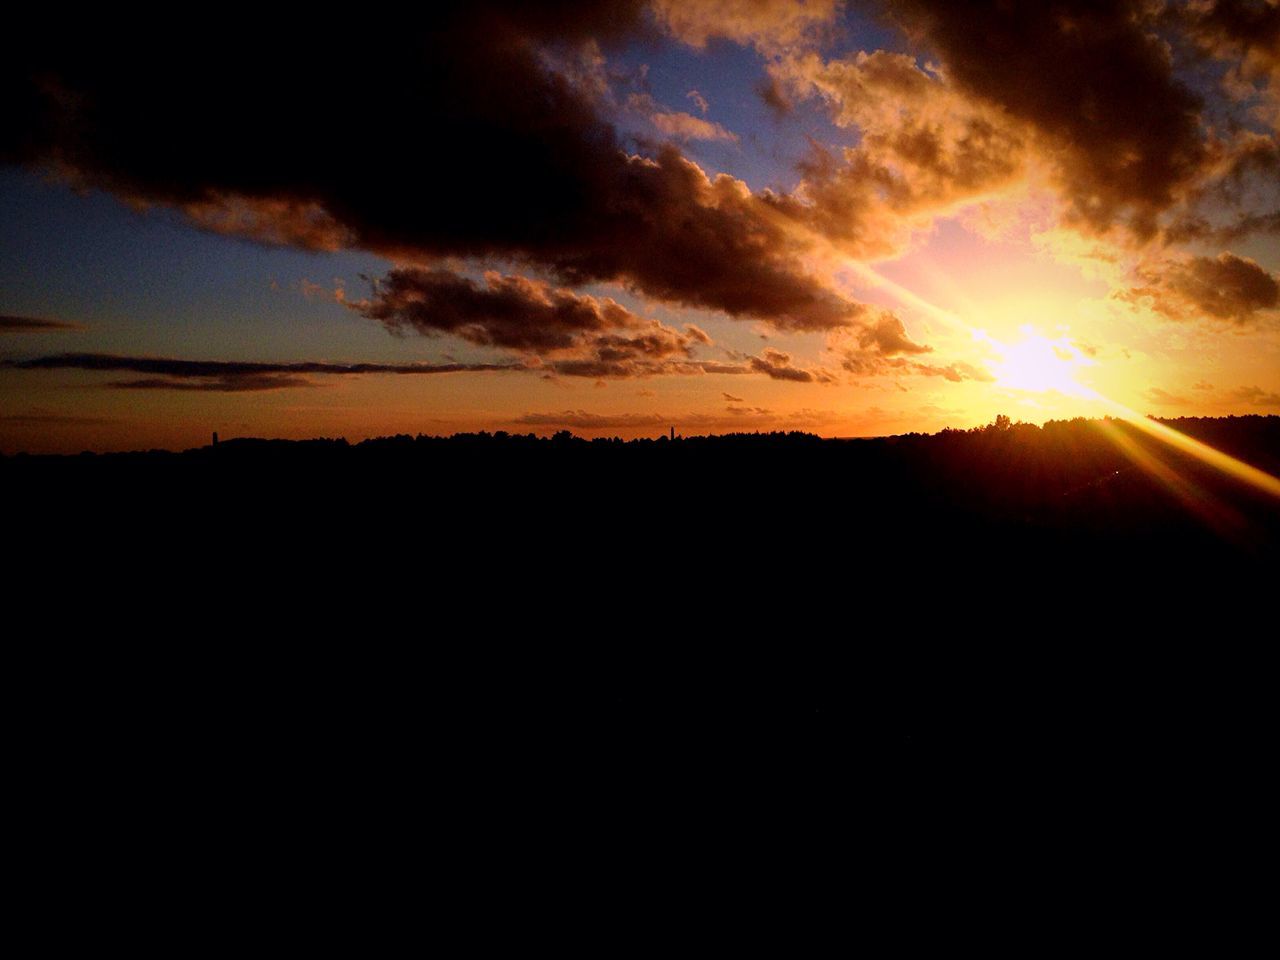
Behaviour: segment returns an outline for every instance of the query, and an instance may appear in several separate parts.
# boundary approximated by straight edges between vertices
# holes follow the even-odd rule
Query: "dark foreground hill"
[[[148,744],[143,754],[225,751],[270,777],[281,769],[413,763],[494,764],[535,780],[560,763],[621,777],[616,760],[698,776],[718,764],[772,760],[834,777],[833,757],[912,757],[1007,749],[1027,758],[1049,749],[1114,759],[1188,750],[1247,755],[1275,725],[1273,652],[1280,502],[1125,425],[1080,421],[1024,426],[1000,421],[982,430],[867,440],[825,440],[797,433],[628,442],[488,434],[346,441],[235,440],[185,452],[1,458],[12,676],[37,708],[31,726],[98,759],[101,736]],[[1166,421],[1168,425],[1274,474],[1280,474],[1280,417]]]
[[[993,611],[1040,604],[1057,612],[1016,627],[1050,632],[1109,607],[1097,630],[1125,615],[1163,617],[1170,606],[1236,608],[1222,592],[1271,584],[1280,545],[1280,501],[1121,422],[1051,422],[1042,428],[1000,420],[982,429],[864,440],[826,440],[800,433],[624,441],[494,434],[296,442],[242,438],[179,453],[0,457],[0,481],[9,507],[7,559],[33,598],[49,590],[97,594],[109,607],[196,623],[252,605],[252,622],[281,630],[312,618],[374,627],[397,611],[432,632],[446,619],[479,629],[492,620],[534,623],[569,637],[644,623],[744,622],[799,636],[822,636],[842,622],[860,632],[874,615],[909,633],[912,625],[968,616],[981,634],[1015,629]],[[1280,475],[1280,416],[1164,421],[1169,426],[1272,474]]]
[[[27,550],[107,536],[118,556],[169,557],[178,565],[259,549],[287,568],[297,565],[302,542],[329,549],[389,546],[415,554],[418,572],[465,556],[484,566],[499,590],[509,570],[499,557],[531,553],[572,565],[652,563],[655,573],[692,588],[697,580],[728,580],[733,567],[771,580],[787,555],[862,571],[880,558],[933,567],[947,559],[981,574],[1032,560],[1054,566],[1132,561],[1135,573],[1206,557],[1269,556],[1276,546],[1278,501],[1120,422],[1051,422],[1041,428],[1000,419],[984,429],[874,439],[824,440],[808,434],[755,434],[631,441],[487,434],[379,438],[362,442],[239,439],[178,453],[160,451],[68,457],[23,456],[0,458],[0,474]],[[1274,474],[1280,474],[1280,417],[1163,420],[1170,427]]]

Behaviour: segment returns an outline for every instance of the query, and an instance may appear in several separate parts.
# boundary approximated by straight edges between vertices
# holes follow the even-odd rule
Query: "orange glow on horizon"
[[[1256,489],[1280,500],[1280,479],[1260,469],[1168,427],[1076,380],[1075,373],[1079,368],[1095,364],[1064,337],[1054,340],[1037,333],[1030,325],[1022,326],[1023,340],[1012,345],[1001,342],[967,322],[957,314],[936,305],[898,283],[882,276],[866,264],[850,261],[848,265],[874,285],[888,290],[900,299],[955,328],[966,329],[972,338],[991,347],[1002,358],[991,366],[997,385],[1032,392],[1055,392],[1101,403],[1116,416],[1156,439]],[[1171,483],[1169,476],[1155,471],[1162,482]],[[1180,496],[1187,495],[1187,487],[1178,487]],[[1143,467],[1155,470],[1148,462]]]

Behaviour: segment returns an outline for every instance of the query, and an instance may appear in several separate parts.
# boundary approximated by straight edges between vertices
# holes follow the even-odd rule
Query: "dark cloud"
[[[753,195],[743,183],[723,174],[712,179],[670,145],[660,148],[656,159],[625,158],[617,186],[600,199],[592,243],[566,249],[552,258],[540,258],[571,283],[621,279],[653,298],[726,312],[732,317],[764,319],[779,327],[796,330],[823,330],[845,325],[861,313],[863,307],[840,296],[806,271],[797,257],[806,247],[795,223],[779,216],[772,198]]]
[[[206,392],[255,392],[316,386],[314,382],[306,378],[278,375],[236,375],[217,378],[184,380],[180,379],[155,378],[107,382],[106,386],[111,389],[132,390],[156,390]]]
[[[648,360],[637,357],[627,356],[614,359],[606,359],[597,356],[578,359],[553,360],[544,362],[535,368],[560,376],[606,379],[632,379],[658,376],[739,375],[757,372],[748,364],[735,364],[710,361],[671,359]]]
[[[645,26],[639,2],[533,5],[476,2],[407,13],[355,42],[338,42],[330,22],[254,7],[250,17],[222,9],[216,23],[177,36],[150,32],[107,11],[72,18],[34,10],[23,39],[0,66],[1,161],[51,166],[81,185],[106,189],[135,203],[173,205],[205,229],[321,250],[352,246],[418,262],[448,256],[517,260],[539,265],[569,284],[619,280],[652,297],[804,330],[843,325],[860,309],[808,272],[800,259],[805,246],[763,199],[729,176],[711,178],[669,145],[650,158],[628,155],[590,91],[551,69],[546,51],[635,34]]]
[[[1228,202],[1238,202],[1249,185],[1260,180],[1274,185],[1280,174],[1280,143],[1275,138],[1248,131],[1242,131],[1232,144],[1224,170],[1214,184],[1214,188],[1219,198]]]
[[[1210,3],[1178,4],[1169,12],[1193,26],[1198,34],[1221,42],[1239,45],[1249,51],[1258,51],[1274,57],[1280,49],[1280,7],[1268,0],[1214,0]]]
[[[830,382],[828,373],[796,367],[788,354],[771,349],[737,364],[693,360],[694,348],[713,342],[707,333],[691,323],[681,331],[640,317],[608,298],[597,298],[526,278],[487,274],[483,284],[448,271],[400,267],[376,285],[371,299],[350,304],[355,310],[396,330],[408,327],[424,334],[451,333],[478,344],[520,350],[537,357],[535,368],[556,376],[601,379],[628,379],[667,375],[763,373],[771,378],[796,382]]]
[[[611,299],[579,294],[523,277],[487,273],[483,284],[446,270],[403,268],[393,270],[376,284],[371,299],[350,305],[364,316],[379,321],[395,332],[407,328],[426,334],[454,334],[473,343],[538,353],[581,348],[588,339],[597,338],[619,344],[620,337],[604,337],[605,331],[648,329],[648,342],[637,347],[642,352],[688,352],[689,338],[640,318]]]
[[[927,363],[911,358],[932,352],[932,348],[911,339],[902,321],[893,313],[884,310],[874,320],[850,329],[836,332],[829,337],[828,349],[837,356],[841,368],[859,377],[910,374],[943,378],[951,382],[969,380],[989,382],[994,379],[990,374],[968,363],[958,362],[944,365]]]
[[[1166,244],[1173,246],[1191,243],[1218,244],[1234,244],[1258,235],[1280,234],[1280,210],[1263,213],[1248,213],[1241,211],[1229,222],[1216,224],[1203,215],[1193,212],[1187,212],[1178,216],[1165,228],[1163,236]]]
[[[1263,214],[1243,214],[1232,224],[1222,229],[1214,236],[1224,242],[1231,242],[1243,239],[1256,234],[1280,234],[1280,209]]]
[[[1009,116],[1032,126],[1047,146],[1076,222],[1099,229],[1124,221],[1143,237],[1154,234],[1157,216],[1172,206],[1198,173],[1207,156],[1199,122],[1200,98],[1175,78],[1167,47],[1146,17],[1152,6],[1138,2],[1097,3],[1092,0],[1059,0],[1043,4],[1006,3],[1001,0],[961,3],[921,0],[890,0],[888,7],[908,33],[941,58],[947,78],[959,88],[1002,108]]]
[[[743,398],[734,396],[726,392],[722,392],[722,397],[727,401],[731,403],[739,403],[743,402]]]
[[[889,356],[900,354],[918,354],[931,352],[932,348],[911,340],[902,321],[895,315],[889,312],[883,312],[872,322],[865,324],[857,336],[858,346],[865,350],[873,350],[880,355]]]
[[[711,361],[705,361],[697,364],[702,372],[712,374],[742,374],[751,372],[751,368],[742,364],[727,363]]]
[[[783,91],[782,87],[776,78],[769,76],[760,82],[755,89],[763,103],[778,117],[785,117],[793,111],[794,107]]]
[[[1238,388],[1231,392],[1229,399],[1236,402],[1242,402],[1257,406],[1280,408],[1280,392],[1265,390],[1256,386]]]
[[[526,278],[487,273],[483,284],[448,271],[400,267],[376,285],[371,299],[348,304],[354,309],[396,331],[408,328],[427,335],[449,333],[477,344],[520,351],[540,369],[556,375],[613,379],[711,372],[692,358],[695,348],[713,343],[708,333],[689,323],[682,331],[636,315],[613,300],[578,293]]]
[[[591,348],[597,358],[605,360],[620,360],[635,357],[662,358],[674,355],[690,355],[694,343],[705,342],[654,322],[647,331],[621,335],[612,334],[593,337],[590,341]]]
[[[743,375],[758,371],[750,364],[685,359],[679,346],[671,357],[665,335],[657,337],[642,336],[616,338],[617,346],[608,345],[614,338],[607,337],[592,346],[589,356],[556,360],[529,359],[521,362],[410,364],[299,362],[284,363],[194,360],[125,356],[97,353],[65,353],[23,360],[2,360],[0,367],[25,370],[72,369],[93,372],[127,372],[146,375],[142,379],[111,381],[104,385],[112,389],[151,390],[161,389],[216,392],[246,392],[312,386],[311,376],[394,375],[412,376],[475,372],[517,372],[574,377],[624,379],[660,376]],[[684,336],[663,328],[679,339]]]
[[[342,376],[368,374],[424,375],[464,372],[525,370],[522,364],[455,363],[439,364],[389,364],[369,363],[341,364],[318,362],[274,363],[260,362],[185,360],[168,358],[134,357],[96,353],[64,353],[30,359],[0,361],[0,366],[26,370],[72,369],[95,372],[127,372],[152,375],[143,379],[108,382],[107,386],[114,389],[225,392],[246,392],[312,386],[309,375],[331,375]]]
[[[356,363],[348,364],[309,361],[277,363],[267,362],[188,360],[164,358],[133,357],[99,353],[63,353],[34,359],[2,361],[4,366],[24,370],[73,369],[92,371],[124,371],[181,378],[208,377],[237,377],[267,375],[336,375],[389,374],[410,375],[484,371],[524,370],[523,365],[510,363],[502,364],[479,363],[411,364]]]
[[[1172,4],[1163,12],[1169,20],[1184,28],[1203,49],[1219,58],[1234,61],[1241,80],[1249,82],[1264,81],[1270,86],[1280,75],[1280,5],[1266,0],[1216,0],[1210,3]]]
[[[807,383],[811,382],[830,383],[834,380],[827,372],[820,369],[807,369],[794,365],[791,355],[773,348],[766,348],[760,355],[748,357],[748,364],[752,370],[766,375],[772,379]]]
[[[1244,325],[1255,322],[1260,311],[1274,310],[1280,303],[1280,282],[1254,261],[1225,252],[1215,257],[1191,257],[1168,261],[1156,267],[1147,267],[1140,270],[1141,284],[1117,295],[1118,299],[1134,302],[1147,302],[1158,312],[1177,321],[1209,317]]]
[[[14,333],[77,330],[84,329],[78,324],[40,318],[10,315],[0,315],[0,333]]]
[[[1170,219],[1162,237],[1167,245],[1197,242],[1221,244],[1235,243],[1254,235],[1280,232],[1280,165],[1280,140],[1248,130],[1239,130],[1229,143],[1221,147],[1222,156],[1215,165],[1216,171],[1188,194],[1186,208]]]

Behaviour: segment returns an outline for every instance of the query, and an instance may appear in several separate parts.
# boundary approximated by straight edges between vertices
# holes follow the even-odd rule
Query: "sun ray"
[[[1181,473],[1145,447],[1130,433],[1124,430],[1117,421],[1108,419],[1093,422],[1100,433],[1132,463],[1157,482],[1188,510],[1221,535],[1238,539],[1246,532],[1244,522],[1239,513],[1229,507],[1203,487]]]
[[[1280,499],[1280,480],[1271,474],[1225,453],[1209,445],[1177,431],[1095,391],[1090,391],[1095,398],[1114,410],[1117,416],[1153,437],[1260,491]]]
[[[872,285],[886,290],[906,304],[917,308],[959,330],[967,331],[974,339],[988,344],[1005,358],[1003,362],[1019,364],[1019,349],[1026,351],[1020,358],[1031,368],[1038,369],[1049,382],[1036,389],[1060,390],[1066,385],[1072,395],[1100,403],[1115,415],[1150,436],[1182,452],[1259,491],[1280,499],[1280,480],[1271,474],[1200,441],[1174,430],[1074,379],[1074,366],[1084,366],[1089,362],[1078,349],[1064,340],[1058,344],[1031,331],[1029,341],[1034,346],[1021,348],[1002,343],[953,312],[936,305],[900,284],[881,275],[868,265],[848,260],[849,268]],[[1054,354],[1060,362],[1056,367],[1042,352],[1046,347],[1066,352]],[[997,383],[1001,382],[999,361],[996,365]],[[1022,376],[1015,371],[1011,374],[1014,381]],[[1017,386],[1005,380],[1005,386]]]
[[[974,336],[978,332],[960,316],[933,303],[897,282],[883,275],[864,263],[849,259],[844,263],[848,268],[873,287],[884,289],[901,301],[922,311],[945,324],[954,331]]]

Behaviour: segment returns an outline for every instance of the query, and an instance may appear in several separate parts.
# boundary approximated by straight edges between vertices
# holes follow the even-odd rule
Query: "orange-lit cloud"
[[[577,410],[526,413],[513,420],[514,424],[537,427],[570,429],[592,432],[620,430],[627,433],[656,430],[663,431],[670,426],[676,426],[680,432],[775,429],[815,429],[838,421],[838,416],[830,411],[804,409],[785,413],[757,407],[747,408],[730,406],[722,413],[686,412],[675,414],[651,413],[628,413],[606,414]]]
[[[748,358],[750,368],[773,379],[803,383],[818,382],[832,382],[832,376],[824,370],[807,369],[796,366],[790,354],[773,348],[767,348],[759,355]]]
[[[351,373],[528,373],[490,378],[467,399],[470,424],[538,408],[530,393],[642,377],[658,398],[694,396],[738,416],[784,415],[815,391],[844,398],[909,390],[925,395],[875,421],[928,414],[975,419],[1016,393],[1031,417],[1061,413],[1053,387],[1076,383],[1045,354],[1057,344],[1090,344],[1083,381],[1126,399],[1198,410],[1267,407],[1280,385],[1274,378],[1280,265],[1269,242],[1280,228],[1280,143],[1276,135],[1276,5],[1240,2],[1012,4],[898,0],[857,5],[740,0],[573,5],[487,2],[405,14],[375,40],[347,51],[344,71],[314,69],[330,28],[269,12],[250,36],[201,31],[181,47],[154,44],[99,12],[68,33],[49,11],[4,65],[0,161],[59,171],[79,188],[105,190],[142,210],[168,209],[205,232],[315,252],[358,251],[367,263],[342,269],[379,275],[362,300],[278,273],[317,330],[342,314],[333,299],[371,320],[296,345],[297,355],[411,356],[429,346],[381,337],[381,329],[444,338],[473,364],[244,364],[240,368],[84,352],[10,363],[7,369],[125,371],[137,377],[98,383],[102,402],[233,404],[236,393],[268,395]],[[721,77],[651,78],[649,66],[718,63],[741,70],[742,101],[755,85],[780,118],[729,97]],[[168,352],[171,342],[123,321],[84,349]],[[47,308],[23,299],[4,306],[0,332],[64,329],[17,315]],[[1026,321],[1040,332],[1021,355],[996,357],[1004,338]],[[197,338],[182,347],[211,356],[280,355]],[[752,377],[750,403],[697,377]],[[347,387],[298,393],[299,402],[327,403]],[[722,41],[752,48],[722,59]],[[218,71],[232,48],[239,69]]]
[[[874,321],[855,329],[834,332],[827,339],[827,350],[834,355],[841,368],[857,377],[916,375],[941,378],[956,383],[966,380],[991,382],[994,378],[990,373],[966,362],[932,363],[915,358],[932,352],[933,348],[910,339],[902,321],[895,314],[885,311]]]
[[[1065,2],[1046,8],[1038,5],[972,4],[892,0],[890,5],[908,28],[941,57],[946,76],[957,88],[1033,129],[1054,169],[1072,222],[1100,230],[1120,221],[1142,237],[1155,234],[1158,216],[1175,204],[1198,173],[1208,154],[1199,121],[1200,98],[1176,77],[1169,52],[1140,3]]]
[[[860,143],[837,154],[816,148],[794,199],[806,204],[807,221],[855,257],[882,257],[901,251],[914,230],[926,226],[930,217],[966,202],[985,198],[1015,184],[1025,175],[1027,129],[995,107],[961,94],[937,74],[926,72],[911,55],[879,51],[826,61],[814,53],[779,61],[771,68],[774,80],[786,86],[796,98],[817,94],[831,106],[833,123],[860,131]],[[798,215],[802,208],[782,201],[783,208]]]
[[[1205,2],[1169,5],[1163,14],[1172,22],[1182,27],[1204,51],[1229,64],[1229,69],[1222,81],[1223,89],[1236,100],[1259,100],[1254,114],[1280,130],[1280,6],[1272,0],[1212,0]]]
[[[1117,296],[1130,302],[1146,302],[1158,313],[1175,320],[1207,318],[1245,325],[1257,322],[1263,315],[1272,314],[1280,304],[1280,285],[1275,277],[1251,259],[1224,252],[1215,257],[1200,256],[1167,260],[1153,266],[1138,268],[1140,283]]]
[[[0,333],[32,333],[58,331],[83,330],[83,325],[56,320],[26,316],[0,315]]]
[[[735,142],[739,139],[737,135],[717,123],[682,112],[654,112],[649,119],[659,131],[669,137],[682,140],[730,141]]]
[[[293,246],[316,251],[335,251],[350,245],[354,239],[352,232],[336,220],[319,202],[269,197],[253,197],[229,193],[211,192],[207,197],[182,203],[181,210],[196,226],[221,234],[244,237],[273,246]]]
[[[693,140],[738,142],[738,135],[717,123],[685,112],[665,108],[658,104],[650,94],[636,93],[628,97],[625,108],[641,116],[664,136],[677,141],[688,141]],[[707,101],[696,90],[689,93],[705,114],[709,108]]]
[[[720,38],[744,44],[755,44],[769,51],[815,41],[835,19],[843,4],[841,0],[653,0],[652,9],[656,20],[679,40],[694,47],[705,47],[709,40]]]

